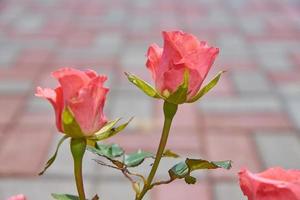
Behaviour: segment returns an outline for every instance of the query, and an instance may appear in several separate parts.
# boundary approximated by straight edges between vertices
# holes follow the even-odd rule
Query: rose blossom
[[[18,194],[20,195],[16,195],[8,198],[7,200],[26,200],[26,197],[22,194]]]
[[[65,110],[68,109],[74,117],[80,128],[83,135],[86,136],[91,136],[103,126],[107,121],[103,113],[103,109],[106,99],[106,95],[109,89],[102,86],[107,79],[107,76],[99,75],[96,72],[91,70],[83,71],[71,68],[62,68],[52,73],[52,76],[57,79],[60,85],[55,89],[37,87],[36,96],[46,98],[52,105],[55,111],[56,117],[56,125],[59,131],[64,132],[62,121],[62,115]]]
[[[255,174],[245,169],[241,170],[239,173],[240,186],[243,192],[248,198],[248,200],[300,200],[300,170],[285,170],[279,167],[271,168],[261,173]]]
[[[182,84],[184,76],[184,72],[188,70],[189,76],[188,95],[187,99],[191,99],[199,90],[210,69],[213,64],[215,59],[218,54],[219,50],[218,48],[210,47],[206,42],[198,40],[194,35],[182,32],[183,31],[172,31],[168,32],[164,31],[162,33],[164,41],[164,45],[161,49],[157,44],[153,44],[148,48],[147,57],[148,57],[146,65],[151,72],[157,89],[161,95],[167,97],[171,94],[176,91],[178,87]]]

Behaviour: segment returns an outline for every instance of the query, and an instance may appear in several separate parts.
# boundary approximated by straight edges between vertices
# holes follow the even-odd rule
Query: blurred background
[[[47,159],[54,151],[57,141],[62,135],[56,130],[53,110],[49,103],[34,96],[36,86],[55,87],[58,83],[50,77],[50,72],[60,67],[70,66],[81,69],[90,68],[109,76],[108,86],[111,90],[106,104],[105,113],[109,119],[135,116],[134,120],[126,131],[109,141],[118,143],[129,152],[142,148],[154,152],[158,144],[162,125],[162,113],[161,102],[148,98],[127,81],[123,73],[125,71],[132,72],[149,81],[150,75],[145,66],[147,47],[154,42],[162,45],[161,31],[179,29],[192,33],[202,40],[206,40],[209,44],[220,48],[220,53],[210,74],[208,80],[220,70],[227,70],[217,86],[198,103],[180,106],[170,136],[168,148],[185,156],[213,160],[233,159],[233,167],[231,171],[219,170],[197,173],[198,183],[194,185],[186,185],[181,179],[169,185],[156,188],[147,196],[146,200],[187,199],[216,200],[239,200],[244,199],[238,185],[237,172],[244,166],[257,173],[271,166],[281,166],[287,168],[300,168],[300,0],[294,0],[148,0],[0,0],[0,199],[5,199],[12,194],[23,193],[30,199],[51,199],[50,193],[76,193],[72,173],[72,162],[67,141],[62,147],[56,161],[44,176],[38,177],[37,173],[42,169]],[[87,194],[92,195],[98,193],[103,200],[133,199],[134,195],[128,182],[120,173],[102,167],[92,161],[93,155],[86,153],[84,169]],[[157,178],[164,179],[168,177],[167,170],[180,159],[169,159],[161,163]],[[148,174],[150,162],[146,163],[136,170]]]

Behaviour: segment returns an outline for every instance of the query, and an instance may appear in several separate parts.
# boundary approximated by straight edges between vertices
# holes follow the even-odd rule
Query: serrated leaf
[[[156,90],[149,84],[147,82],[132,74],[126,73],[125,71],[125,74],[130,82],[137,86],[140,89],[146,94],[151,97],[156,98],[162,98]]]
[[[129,123],[130,123],[133,118],[130,118],[126,123],[119,125],[121,126],[113,127],[120,119],[115,120],[113,121],[108,125],[104,127],[104,130],[102,130],[103,128],[98,132],[92,136],[87,139],[99,141],[110,138],[111,137],[115,135],[125,129]]]
[[[163,153],[163,157],[167,157],[176,158],[181,157],[179,155],[169,149],[165,150],[165,152]]]
[[[57,145],[56,150],[53,156],[51,156],[51,158],[47,161],[46,165],[43,170],[43,171],[40,172],[39,175],[43,175],[46,170],[52,165],[55,160],[59,149],[61,145],[69,136],[65,135],[59,140],[59,141]]]
[[[123,163],[128,167],[135,167],[141,164],[144,160],[144,159],[154,157],[154,155],[152,153],[140,150],[137,152],[129,154],[125,154]]]
[[[189,75],[189,74],[188,70],[185,70],[184,74],[184,78],[182,84],[178,87],[176,91],[172,93],[169,97],[166,98],[167,101],[174,104],[181,104],[185,102],[186,102],[187,97],[188,93]]]
[[[67,194],[51,194],[54,199],[59,200],[80,200],[78,196],[71,195]]]
[[[88,145],[87,150],[89,150],[91,152],[101,156],[107,157],[112,159],[120,156],[124,154],[124,151],[119,145],[115,144],[109,144],[111,145],[103,144],[97,144],[97,148],[89,146]]]
[[[190,103],[194,102],[198,100],[207,93],[214,87],[215,87],[219,80],[221,76],[225,71],[220,71],[210,82],[201,89],[199,91],[193,98],[187,101],[189,103]]]
[[[176,179],[180,179],[186,177],[184,176],[188,175],[189,171],[187,164],[184,162],[180,162],[178,163],[172,167],[169,171],[169,175],[172,180]]]
[[[223,161],[211,162],[206,160],[198,159],[191,159],[187,158],[186,161],[185,161],[188,166],[190,170],[190,172],[201,169],[214,169],[219,168],[230,169],[231,167],[231,161]]]

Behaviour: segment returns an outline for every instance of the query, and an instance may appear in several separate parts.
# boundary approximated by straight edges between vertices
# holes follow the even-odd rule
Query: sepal
[[[93,135],[87,138],[89,140],[100,141],[111,137],[115,135],[125,129],[129,123],[130,123],[133,118],[130,118],[127,122],[116,127],[114,127],[120,120],[122,118],[118,118],[118,119],[108,122],[97,132]]]
[[[66,135],[60,139],[57,145],[56,150],[53,156],[51,156],[51,158],[47,161],[46,165],[43,170],[44,171],[42,171],[37,175],[43,175],[46,170],[52,165],[55,160],[59,149],[61,145],[69,136]]]
[[[219,80],[221,76],[225,71],[220,71],[210,82],[201,89],[200,89],[196,95],[189,100],[185,101],[188,103],[192,103],[198,100],[211,90],[214,86],[215,87]]]
[[[151,97],[156,98],[162,98],[162,97],[150,84],[136,76],[132,74],[125,72],[125,74],[130,82],[134,84],[135,85],[146,94]]]

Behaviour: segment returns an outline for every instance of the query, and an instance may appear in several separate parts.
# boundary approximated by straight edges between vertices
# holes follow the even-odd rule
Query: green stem
[[[136,200],[142,200],[145,194],[151,189],[151,185],[159,165],[161,159],[165,149],[167,142],[173,118],[175,116],[178,106],[178,105],[170,103],[166,101],[164,103],[164,108],[163,106],[165,121],[164,119],[164,124],[161,137],[160,142],[156,155],[155,160],[148,177],[147,180],[146,184],[144,185],[143,189],[139,195],[137,196]]]
[[[80,200],[86,200],[85,196],[83,180],[82,171],[82,162],[83,158],[86,148],[86,140],[84,139],[79,138],[79,139],[72,138],[71,141],[70,146],[74,162],[74,173],[77,189],[79,197]]]

